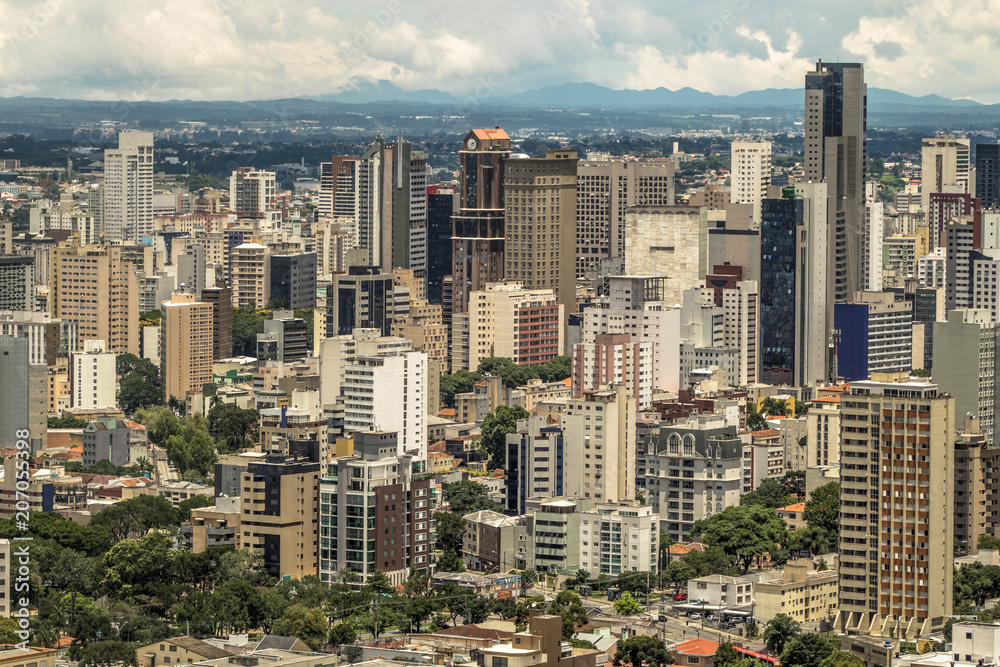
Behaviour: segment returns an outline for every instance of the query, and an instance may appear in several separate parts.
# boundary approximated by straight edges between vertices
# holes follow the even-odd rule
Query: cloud
[[[799,86],[814,60],[864,60],[868,83],[916,94],[934,93],[993,101],[1000,98],[991,69],[999,54],[1000,12],[991,11],[991,0],[841,0],[833,10],[828,2],[805,0],[792,6],[773,0],[546,0],[490,0],[472,5],[451,0],[374,0],[368,3],[324,0],[275,3],[271,0],[108,0],[97,3],[47,0],[29,5],[15,0],[0,0],[0,95],[32,95],[94,99],[253,99],[329,93],[359,78],[388,80],[405,89],[436,88],[466,96],[488,78],[499,95],[570,81],[591,81],[613,87],[689,87],[730,95],[750,89]]]

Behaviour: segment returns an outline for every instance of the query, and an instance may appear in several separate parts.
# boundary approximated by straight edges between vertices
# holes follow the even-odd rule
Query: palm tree
[[[766,646],[771,655],[780,656],[789,640],[801,633],[800,625],[790,617],[784,614],[778,614],[768,622],[764,630],[763,637]]]
[[[152,471],[153,467],[151,463],[147,457],[141,457],[137,459],[135,464],[137,468],[140,477],[143,473]]]

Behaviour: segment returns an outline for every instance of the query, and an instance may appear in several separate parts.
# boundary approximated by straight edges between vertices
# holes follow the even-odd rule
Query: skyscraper
[[[119,148],[105,150],[102,221],[105,238],[114,241],[140,242],[142,238],[151,235],[153,227],[153,158],[154,136],[152,132],[122,131],[119,136]]]
[[[466,136],[459,152],[460,176],[459,209],[453,218],[452,313],[468,312],[470,292],[484,290],[486,283],[503,281],[505,266],[505,207],[503,161],[510,156],[510,139],[504,131],[498,127],[491,129],[474,129]]]
[[[970,148],[970,140],[949,135],[943,135],[933,138],[922,139],[921,162],[921,201],[924,211],[929,211],[928,207],[931,195],[940,193],[969,194]]]
[[[832,205],[827,212],[829,218],[828,237],[820,242],[828,248],[833,301],[846,301],[862,286],[864,275],[863,255],[865,208],[866,135],[867,90],[862,63],[824,63],[819,60],[815,70],[806,74],[805,89],[805,178],[816,183],[825,180]]]
[[[200,391],[203,385],[212,381],[212,366],[215,348],[212,328],[214,316],[214,304],[199,301],[196,294],[174,293],[170,300],[161,303],[160,345],[161,371],[166,398],[175,398],[184,402],[189,392]]]
[[[251,167],[240,167],[233,171],[230,180],[230,210],[240,218],[263,220],[276,210],[276,176],[274,172],[257,170]]]
[[[453,188],[442,188],[435,186],[429,186],[427,196],[427,232],[428,236],[427,251],[426,292],[428,303],[442,305],[444,277],[451,274],[452,266],[452,218],[457,208],[457,191]]]
[[[759,224],[760,218],[760,202],[766,196],[771,177],[771,158],[772,146],[770,141],[734,141],[731,145],[731,182],[730,203],[751,204],[751,219]]]
[[[356,217],[358,205],[357,192],[357,176],[358,156],[333,155],[330,162],[321,163],[320,178],[319,204],[318,213],[321,218]]]
[[[34,256],[0,255],[0,310],[7,311],[29,311],[34,310],[34,289],[35,285],[34,266]]]
[[[1000,205],[1000,144],[976,144],[976,150],[975,171],[976,175],[975,184],[975,194],[981,201],[983,209],[990,209]]]

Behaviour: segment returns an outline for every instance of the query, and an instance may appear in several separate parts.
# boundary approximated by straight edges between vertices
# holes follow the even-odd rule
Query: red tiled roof
[[[784,507],[776,508],[777,513],[778,512],[784,511],[789,512],[804,512],[805,507],[805,503],[802,502],[789,505]]]
[[[705,639],[699,638],[690,640],[677,644],[674,649],[679,652],[688,655],[696,655],[707,656],[714,655],[718,649],[720,643]]]

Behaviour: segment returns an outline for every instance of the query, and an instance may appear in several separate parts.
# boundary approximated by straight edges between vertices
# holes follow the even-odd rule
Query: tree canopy
[[[674,664],[672,656],[662,641],[654,636],[634,636],[618,643],[618,648],[612,659],[612,664],[616,667],[627,664],[633,667],[663,667]]]
[[[488,465],[490,469],[504,468],[506,463],[506,435],[516,433],[516,421],[526,419],[531,415],[520,406],[511,407],[500,404],[493,412],[487,414],[480,426],[482,447],[490,456]]]
[[[778,614],[766,624],[763,634],[763,638],[768,651],[773,655],[782,656],[785,648],[789,641],[801,633],[801,626],[789,616],[785,614]]]
[[[443,498],[449,505],[453,512],[458,512],[464,514],[485,509],[503,511],[503,507],[498,505],[490,498],[488,487],[472,480],[461,480],[450,485],[443,491]]]
[[[716,546],[743,565],[743,571],[747,572],[755,557],[776,549],[778,545],[787,542],[788,535],[785,523],[772,509],[754,505],[729,506],[722,512],[714,515],[705,522],[704,541],[710,546]]]

